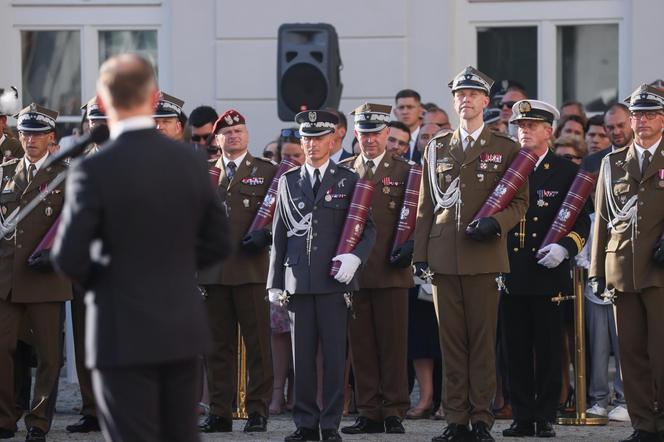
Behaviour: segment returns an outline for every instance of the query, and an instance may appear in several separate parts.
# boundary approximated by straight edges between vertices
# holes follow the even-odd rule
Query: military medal
[[[305,203],[303,202],[299,202],[297,206],[299,210],[300,209],[304,209],[305,205]]]
[[[384,165],[384,167],[387,167],[385,168],[389,167],[389,163],[387,162],[385,162]]]
[[[243,204],[245,208],[249,208],[250,204],[250,203],[249,199],[244,199],[243,202]]]
[[[385,195],[390,194],[390,188],[386,186],[384,186],[382,190]]]
[[[550,164],[548,163],[544,163],[543,165],[545,170],[548,170],[550,168]]]
[[[48,205],[45,209],[45,215],[49,217],[53,214],[53,209],[49,206]]]
[[[659,168],[658,173],[659,178],[658,187],[663,188],[664,188],[664,169],[660,169]]]
[[[485,177],[484,174],[477,174],[477,179],[480,181],[478,182],[483,182]]]
[[[391,210],[394,210],[396,207],[396,203],[394,201],[390,201],[388,205]]]
[[[328,202],[332,201],[332,196],[330,194],[326,194],[324,198],[326,202]]]

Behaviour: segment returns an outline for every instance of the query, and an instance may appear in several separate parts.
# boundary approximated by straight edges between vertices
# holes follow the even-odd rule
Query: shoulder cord
[[[461,210],[462,202],[460,188],[460,175],[455,178],[450,184],[444,193],[440,188],[436,174],[436,153],[435,144],[432,143],[429,147],[427,154],[429,185],[430,194],[433,202],[435,202],[434,209],[434,214],[441,209],[448,209],[455,206],[455,216],[458,229],[461,217]]]
[[[617,233],[622,233],[631,227],[631,235],[632,241],[636,236],[638,220],[637,213],[638,207],[637,203],[638,199],[638,195],[634,195],[621,207],[616,200],[612,188],[612,176],[611,167],[609,161],[609,156],[605,156],[602,161],[603,165],[603,174],[602,178],[605,189],[605,200],[607,208],[607,218],[600,214],[607,222],[608,229],[612,229]],[[624,223],[619,227],[617,225]]]

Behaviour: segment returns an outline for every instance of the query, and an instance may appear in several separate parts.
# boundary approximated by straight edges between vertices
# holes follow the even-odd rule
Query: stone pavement
[[[64,430],[65,426],[75,422],[80,419],[75,410],[81,405],[77,385],[65,383],[62,378],[53,427],[47,438],[49,442],[87,441],[92,442],[103,442],[103,437],[98,433],[83,435],[70,435]],[[441,433],[445,425],[444,421],[424,420],[411,420],[404,422],[407,433],[403,435],[387,435],[383,434],[354,436],[342,435],[344,441],[360,441],[429,442],[432,437]],[[204,435],[201,439],[205,441],[282,441],[285,436],[295,430],[289,415],[284,415],[270,418],[267,433],[248,435],[241,432],[245,421],[234,421],[234,433]],[[631,434],[631,428],[628,424],[611,422],[608,426],[600,427],[589,427],[555,426],[558,441],[599,441],[604,442],[617,441]],[[497,421],[492,431],[496,440],[518,440],[512,439],[502,438],[502,430],[509,426],[510,421]],[[25,431],[22,421],[19,426],[20,430],[12,441],[25,441]],[[341,426],[350,424],[354,421],[354,417],[344,418]],[[532,438],[517,439],[527,441],[537,441],[542,439]]]

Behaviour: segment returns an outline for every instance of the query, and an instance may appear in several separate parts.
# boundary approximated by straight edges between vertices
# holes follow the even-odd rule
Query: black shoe
[[[385,418],[384,422],[385,432],[392,434],[401,434],[405,433],[405,430],[400,419],[396,416],[390,416]]]
[[[635,429],[633,433],[626,439],[621,440],[620,442],[656,442],[660,441],[658,434],[637,429]]]
[[[100,432],[100,426],[97,417],[89,415],[84,415],[77,423],[70,425],[66,426],[66,431],[70,433],[79,433]]]
[[[385,428],[383,422],[375,421],[368,418],[364,416],[359,416],[356,420],[355,424],[341,428],[341,432],[347,434],[354,434],[377,433],[385,433]]]
[[[0,439],[10,439],[14,437],[15,436],[15,432],[11,430],[3,428],[0,428]]]
[[[30,427],[28,430],[26,437],[26,442],[46,442],[45,432],[42,430],[36,427]]]
[[[217,415],[211,414],[206,417],[203,423],[199,425],[199,430],[204,433],[228,432],[232,432],[232,421]]]
[[[293,433],[285,437],[284,442],[292,442],[315,441],[319,441],[320,439],[318,429],[312,429],[300,427]]]
[[[504,429],[502,433],[504,437],[527,437],[535,435],[535,424],[531,421],[524,421],[514,420],[508,429]]]
[[[328,429],[323,429],[321,430],[322,436],[322,440],[325,441],[341,442],[342,440],[341,436],[340,435],[337,431],[338,430]]]
[[[491,434],[489,427],[486,423],[482,422],[477,422],[473,424],[472,434],[475,442],[494,442],[495,440]]]
[[[267,418],[263,416],[256,412],[252,412],[249,417],[244,427],[243,431],[248,433],[251,432],[265,432],[267,424]]]
[[[467,442],[472,440],[472,435],[467,426],[459,424],[450,423],[445,429],[441,435],[432,438],[432,442]]]
[[[540,421],[536,423],[536,436],[543,438],[552,438],[556,436],[552,423],[545,421]]]

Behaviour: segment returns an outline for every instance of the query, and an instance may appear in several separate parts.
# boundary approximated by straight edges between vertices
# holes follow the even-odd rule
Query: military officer
[[[66,430],[71,433],[84,433],[101,431],[97,416],[97,410],[93,392],[90,371],[85,365],[85,311],[84,294],[75,287],[71,307],[76,369],[82,402],[80,413],[82,416],[79,421],[73,424],[66,426]],[[107,124],[107,119],[106,115],[97,102],[96,95],[88,101],[82,108],[85,112],[86,118],[91,130],[100,125]],[[89,149],[89,155],[97,152],[99,146],[95,144]]]
[[[661,319],[664,307],[664,241],[660,238],[664,230],[664,206],[661,202],[664,194],[664,144],[661,139],[664,128],[664,94],[659,90],[644,84],[637,88],[626,100],[629,104],[631,126],[634,131],[634,139],[629,145],[611,152],[603,159],[598,181],[595,202],[596,217],[594,226],[590,275],[594,293],[600,296],[608,289],[616,305],[618,334],[625,395],[634,433],[624,441],[657,441],[664,437],[664,354],[661,350],[661,343],[664,339],[664,323]]]
[[[360,177],[371,181],[375,187],[371,208],[377,231],[376,243],[370,257],[360,274],[360,291],[355,294],[353,301],[355,317],[349,321],[349,341],[357,394],[356,400],[359,416],[354,425],[345,427],[341,431],[348,434],[371,433],[404,433],[404,428],[401,422],[409,405],[407,370],[407,344],[408,288],[413,286],[411,264],[413,241],[408,241],[398,252],[398,263],[390,264],[392,242],[404,198],[404,190],[410,168],[414,164],[396,153],[386,152],[387,138],[391,130],[387,125],[390,119],[391,106],[366,103],[353,110],[355,134],[359,141],[361,153],[340,163],[354,169]]]
[[[24,420],[28,431],[26,441],[44,441],[51,424],[57,390],[57,384],[62,358],[62,338],[63,304],[72,297],[71,284],[53,272],[47,250],[33,256],[35,249],[60,214],[64,196],[64,182],[51,189],[47,187],[56,176],[65,170],[65,166],[57,163],[44,169],[43,165],[48,156],[48,144],[55,141],[55,123],[58,113],[33,103],[17,113],[19,138],[26,153],[23,159],[15,159],[0,165],[2,189],[0,196],[0,219],[4,234],[0,242],[0,438],[11,438],[17,429],[16,422],[20,417],[15,410],[12,354],[15,350],[20,319],[26,314],[31,324],[38,361],[35,388],[31,408]],[[13,226],[11,215],[36,197],[44,199],[23,219]]]
[[[186,117],[183,110],[184,101],[160,90],[159,96],[159,100],[153,116],[157,129],[170,138],[179,141],[183,141],[184,137],[184,128],[186,121]]]
[[[18,92],[16,88],[12,86],[8,89],[0,88],[0,153],[6,161],[12,158],[19,158],[23,156],[24,152],[20,142],[16,139],[11,137],[5,133],[5,129],[8,115],[12,114],[19,109],[19,101]]]
[[[496,390],[495,354],[498,290],[496,279],[499,273],[509,271],[506,243],[506,234],[524,215],[528,205],[528,187],[523,186],[507,206],[491,217],[485,217],[475,221],[474,217],[518,152],[519,146],[507,136],[492,131],[483,124],[483,112],[489,103],[489,91],[493,81],[484,74],[468,66],[450,82],[455,109],[460,118],[460,127],[452,133],[436,136],[429,142],[425,156],[422,185],[420,189],[413,261],[417,275],[426,277],[433,273],[434,304],[437,312],[444,363],[446,395],[443,402],[448,425],[443,434],[432,440],[437,441],[459,441],[464,440],[493,441],[490,431],[494,420],[490,405]],[[468,429],[472,423],[472,436]]]
[[[297,430],[285,438],[286,442],[320,440],[341,441],[337,430],[342,416],[347,322],[347,301],[349,293],[359,288],[359,278],[355,275],[361,263],[366,263],[375,239],[376,231],[370,215],[360,240],[351,253],[335,255],[358,176],[350,169],[337,165],[329,159],[338,118],[330,112],[315,110],[299,113],[295,119],[300,125],[301,140],[305,153],[305,164],[287,171],[280,180],[274,226],[274,236],[267,285],[271,301],[286,300],[291,317],[295,368],[295,400],[293,415]],[[316,350],[320,339],[324,362],[322,410],[317,404]],[[333,260],[342,262],[340,268],[334,277],[329,275]]]
[[[589,233],[590,223],[590,205],[584,206],[570,233],[557,242],[541,247],[542,242],[557,215],[577,172],[577,165],[554,154],[549,148],[553,122],[559,118],[558,109],[547,103],[535,100],[520,100],[513,105],[511,124],[518,125],[518,139],[522,147],[530,150],[539,157],[534,170],[529,177],[529,209],[518,225],[506,234],[511,272],[506,275],[505,288],[501,297],[501,324],[506,343],[510,390],[514,421],[509,429],[502,431],[505,437],[522,437],[526,436],[555,437],[552,424],[556,417],[561,385],[562,321],[560,304],[551,301],[558,295],[570,296],[573,292],[570,262],[581,250]]]
[[[199,281],[207,293],[206,303],[213,339],[213,349],[207,359],[207,369],[211,412],[201,427],[202,432],[228,432],[232,430],[232,408],[234,386],[233,382],[237,357],[237,328],[239,324],[246,345],[248,376],[246,403],[249,418],[244,428],[245,432],[266,431],[268,405],[272,392],[273,377],[270,348],[269,304],[266,300],[265,284],[268,266],[268,248],[271,238],[270,229],[264,229],[254,232],[249,236],[245,236],[270,185],[276,170],[275,164],[269,160],[252,156],[248,151],[249,138],[244,116],[232,109],[222,114],[216,122],[213,130],[223,154],[215,164],[221,171],[217,189],[228,210],[231,228],[231,243],[237,248],[225,264],[200,272]]]

